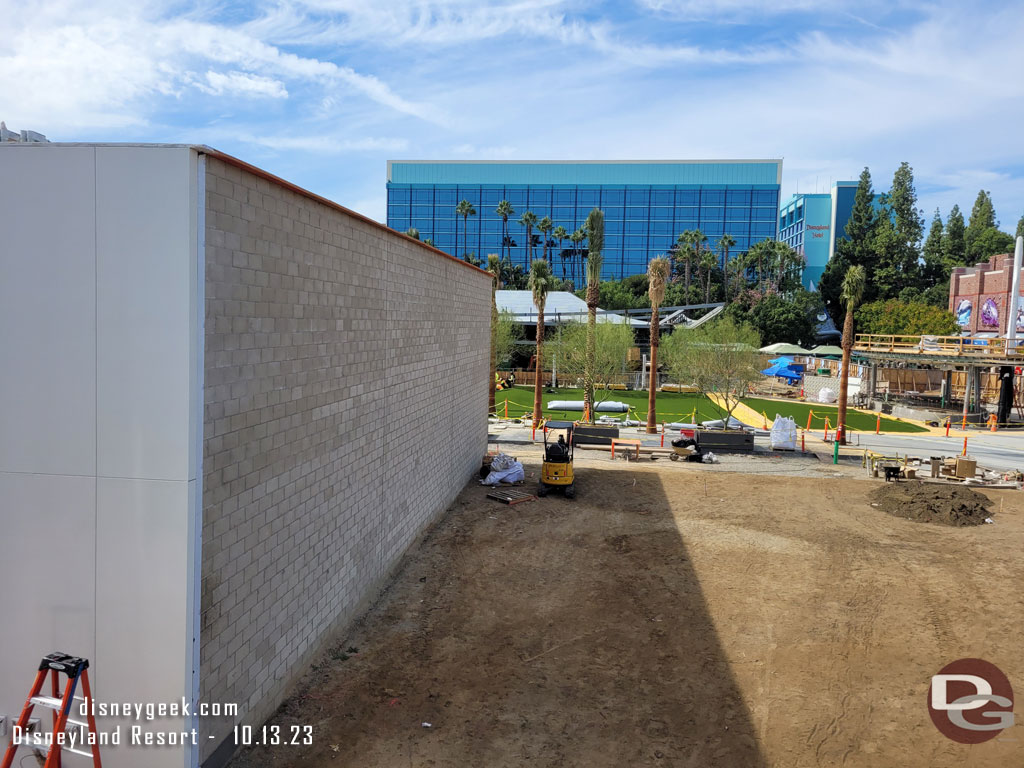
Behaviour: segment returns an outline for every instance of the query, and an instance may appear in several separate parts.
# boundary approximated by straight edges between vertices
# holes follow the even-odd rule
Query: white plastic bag
[[[492,462],[492,470],[480,483],[484,485],[495,486],[502,482],[508,484],[525,481],[525,472],[522,464],[517,461],[511,460],[511,466],[505,469],[495,470]]]
[[[794,419],[776,414],[770,433],[770,445],[772,450],[791,450],[795,451],[797,446],[797,427]]]
[[[818,394],[818,403],[836,403],[837,397],[834,391],[827,387],[821,389]]]

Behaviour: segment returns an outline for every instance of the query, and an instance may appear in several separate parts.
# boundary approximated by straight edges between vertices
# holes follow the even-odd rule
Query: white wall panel
[[[95,299],[94,148],[84,147],[0,147],[0,175],[5,191],[0,210],[0,349],[3,353],[0,380],[0,471],[88,475],[95,474]]]
[[[98,147],[97,151],[97,399],[98,475],[148,479],[187,480],[188,475],[191,254],[194,247],[190,206],[194,206],[194,186],[190,184],[191,152],[186,148],[158,147]]]
[[[190,562],[186,559],[188,527],[188,483],[183,481],[159,481],[101,478],[97,480],[96,622],[95,693],[99,701],[124,701],[145,703],[180,702],[185,691],[186,609]],[[129,748],[121,747],[104,756],[103,763],[111,768],[182,766],[184,750],[167,747]],[[180,731],[181,719],[137,723],[155,731]]]
[[[95,648],[95,556],[96,478],[0,472],[0,500],[2,515],[0,570],[0,702],[0,713],[16,717],[20,712],[42,656],[59,650],[93,659]]]

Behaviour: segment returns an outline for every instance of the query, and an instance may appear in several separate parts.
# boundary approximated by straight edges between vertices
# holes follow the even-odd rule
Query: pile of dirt
[[[986,496],[964,486],[951,486],[913,482],[887,483],[870,494],[873,505],[894,516],[924,522],[928,522],[957,527],[980,525],[991,515],[989,508],[992,503]]]

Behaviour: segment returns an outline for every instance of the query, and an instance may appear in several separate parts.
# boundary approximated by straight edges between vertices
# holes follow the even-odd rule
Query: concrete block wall
[[[257,725],[272,714],[313,657],[371,601],[405,551],[441,513],[478,468],[485,449],[491,282],[486,274],[264,176],[211,156],[206,163],[206,300],[200,699],[239,704],[241,722]],[[206,764],[220,765],[232,753],[231,721],[202,720]]]

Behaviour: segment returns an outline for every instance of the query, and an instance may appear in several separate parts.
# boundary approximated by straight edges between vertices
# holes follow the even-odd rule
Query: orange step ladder
[[[87,659],[56,652],[43,658],[23,709],[12,733],[12,737],[3,758],[0,768],[11,768],[18,748],[36,752],[38,757],[44,752],[46,756],[44,768],[61,768],[62,752],[68,752],[92,758],[94,768],[102,768],[98,743],[91,744],[91,752],[64,744],[68,737],[59,738],[59,734],[66,734],[69,725],[80,730],[75,740],[76,744],[83,745],[88,743],[88,734],[97,734],[92,705],[92,698],[87,671],[89,664]],[[15,736],[20,733],[24,737],[34,706],[39,706],[53,710],[53,727],[52,744],[16,743]],[[72,706],[75,701],[84,702],[86,706],[86,722],[70,718]],[[51,696],[43,696],[41,692],[48,674],[51,678]],[[62,693],[59,684],[59,677],[62,672],[68,678]],[[84,696],[74,695],[80,681]]]

